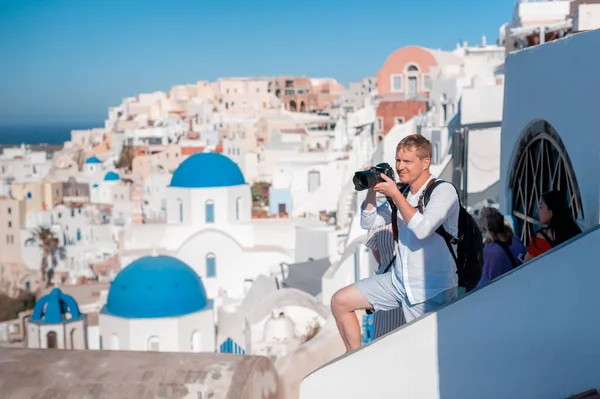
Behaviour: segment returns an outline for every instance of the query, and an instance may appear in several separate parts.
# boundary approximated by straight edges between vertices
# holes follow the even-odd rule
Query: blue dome
[[[120,175],[112,171],[108,171],[110,172],[107,172],[104,178],[104,181],[116,181],[120,180]]]
[[[199,153],[189,157],[183,162],[178,167],[173,174],[170,185],[171,187],[190,188],[199,188],[220,187],[233,186],[245,184],[244,176],[236,163],[227,157],[218,153]]]
[[[93,156],[89,158],[85,161],[85,164],[99,164],[102,162],[95,156]]]
[[[65,294],[58,288],[54,288],[50,293],[40,298],[36,303],[30,321],[39,324],[55,324],[78,319],[86,317],[86,315],[81,313],[80,312],[77,304],[73,297]],[[68,316],[70,313],[70,319]]]
[[[116,277],[111,285],[106,306],[102,309],[102,313],[125,318],[158,318],[179,316],[199,311],[206,307],[208,302],[203,284],[197,273],[182,261],[170,256],[148,256],[139,259],[126,266]]]

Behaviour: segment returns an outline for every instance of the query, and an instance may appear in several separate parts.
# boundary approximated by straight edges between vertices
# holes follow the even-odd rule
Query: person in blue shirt
[[[481,287],[487,284],[491,281],[516,267],[520,266],[527,251],[524,245],[520,239],[514,236],[513,232],[505,222],[504,216],[495,208],[488,207],[481,209],[481,214],[480,225],[487,236],[485,245],[483,251],[483,270],[481,279],[477,287]]]

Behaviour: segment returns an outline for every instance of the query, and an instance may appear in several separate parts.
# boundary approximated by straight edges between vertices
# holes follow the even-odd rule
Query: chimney
[[[463,47],[466,48],[468,47],[468,42],[467,41],[463,41]]]
[[[482,46],[486,46],[487,44],[486,37],[484,34],[482,37]]]

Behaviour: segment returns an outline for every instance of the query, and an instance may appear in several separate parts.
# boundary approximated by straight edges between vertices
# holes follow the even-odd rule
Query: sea
[[[61,145],[66,141],[70,140],[71,130],[81,130],[90,129],[96,127],[104,127],[104,120],[97,123],[77,123],[45,124],[28,125],[26,124],[0,124],[0,145],[4,146],[9,145],[31,144],[34,145],[42,144]]]

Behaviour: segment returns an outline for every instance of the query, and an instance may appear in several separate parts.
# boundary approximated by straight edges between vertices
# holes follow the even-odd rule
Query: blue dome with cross
[[[116,277],[112,283],[109,291],[107,303],[100,313],[131,319],[176,317],[199,311],[210,305],[206,295],[205,288],[198,274],[187,264],[174,257],[162,256],[146,256],[134,261],[123,269]]]
[[[174,173],[171,180],[170,187],[187,188],[200,188],[223,187],[233,186],[246,184],[244,177],[238,165],[229,158],[219,153],[199,153],[191,156],[181,163]]]
[[[85,318],[87,315],[80,312],[77,304],[73,297],[65,294],[58,288],[54,288],[50,293],[39,298],[34,307],[30,322],[38,324],[55,324],[72,321]]]

